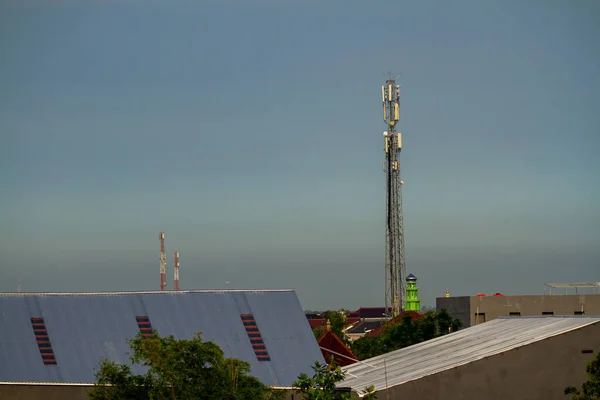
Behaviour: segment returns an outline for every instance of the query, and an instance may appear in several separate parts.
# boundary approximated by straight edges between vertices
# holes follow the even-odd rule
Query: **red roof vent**
[[[485,297],[487,295],[483,293],[479,293],[475,296],[481,297]]]
[[[255,320],[252,314],[241,314],[240,316],[246,331],[251,343],[256,356],[259,361],[270,361],[270,357],[267,351],[266,347],[259,330]]]
[[[136,316],[136,321],[138,325],[138,327],[143,336],[147,338],[148,337],[152,337],[154,336],[153,329],[148,316]]]
[[[43,362],[46,365],[55,365],[57,364],[50,341],[50,340],[44,319],[40,317],[32,317],[30,319],[34,333]]]
[[[492,296],[496,297],[505,296],[503,294],[498,292],[499,293],[496,293]]]

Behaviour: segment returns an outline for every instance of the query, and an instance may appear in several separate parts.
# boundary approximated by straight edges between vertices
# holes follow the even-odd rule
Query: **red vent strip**
[[[149,316],[136,316],[136,321],[138,325],[138,327],[140,331],[143,335],[145,337],[152,337],[154,336],[153,329],[149,320]]]
[[[270,357],[267,351],[259,330],[255,320],[252,314],[241,314],[240,316],[245,328],[256,356],[259,361],[270,361]]]
[[[36,339],[43,363],[46,365],[56,365],[57,363],[53,351],[47,330],[45,324],[44,319],[39,317],[30,318],[34,334]]]

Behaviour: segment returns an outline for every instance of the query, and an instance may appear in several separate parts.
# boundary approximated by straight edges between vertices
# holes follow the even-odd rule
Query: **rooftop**
[[[350,387],[358,391],[373,384],[377,390],[385,389],[387,380],[387,387],[392,387],[479,360],[558,335],[590,325],[600,323],[600,316],[547,316],[542,317],[501,317],[497,319],[383,355],[355,363],[346,368],[347,378],[337,386]]]
[[[574,282],[570,283],[546,283],[544,284],[548,287],[555,288],[600,288],[600,282]]]
[[[173,335],[178,338],[191,338],[200,331],[204,340],[216,342],[224,352],[226,357],[235,357],[251,363],[251,373],[269,386],[290,386],[301,372],[310,373],[313,361],[324,361],[323,357],[302,309],[296,293],[292,290],[201,290],[196,291],[109,292],[93,293],[0,293],[0,382],[28,382],[93,383],[95,371],[103,358],[122,363],[129,363],[127,341],[139,332],[155,329],[163,336]],[[258,328],[258,338],[253,329],[251,339],[247,326]],[[144,368],[135,367],[134,372],[143,374]],[[260,341],[259,346],[253,346],[256,340]]]
[[[383,320],[371,321],[367,320],[363,320],[358,322],[354,325],[346,329],[345,333],[350,334],[359,334],[367,332],[373,329],[378,328],[388,321]]]

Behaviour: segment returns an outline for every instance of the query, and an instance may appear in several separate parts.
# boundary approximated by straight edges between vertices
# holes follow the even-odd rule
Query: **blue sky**
[[[198,1],[0,1],[0,185],[0,291],[12,291],[20,278],[24,291],[146,290],[158,287],[158,231],[166,232],[170,287],[172,251],[180,250],[182,288],[222,288],[228,280],[234,288],[296,288],[305,308],[348,307],[384,304],[384,176],[380,87],[388,71],[399,73],[402,90],[401,118],[407,269],[418,276],[425,304],[431,305],[447,288],[456,295],[501,291],[508,294],[541,293],[545,281],[600,281],[600,89],[599,2],[460,1],[328,1]]]

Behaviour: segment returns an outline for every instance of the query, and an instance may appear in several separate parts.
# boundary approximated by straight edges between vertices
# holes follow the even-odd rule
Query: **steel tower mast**
[[[175,250],[174,255],[174,290],[179,292],[180,288],[179,269],[180,265],[179,260],[179,252]]]
[[[399,314],[405,307],[405,280],[406,276],[404,234],[402,210],[402,184],[400,169],[400,155],[402,144],[401,133],[396,131],[396,126],[399,120],[400,106],[400,86],[396,84],[395,78],[389,78],[382,87],[383,120],[387,125],[387,130],[384,134],[384,142],[385,160],[383,166],[386,178],[386,236],[385,257],[386,279],[385,300],[386,314],[391,317]]]

